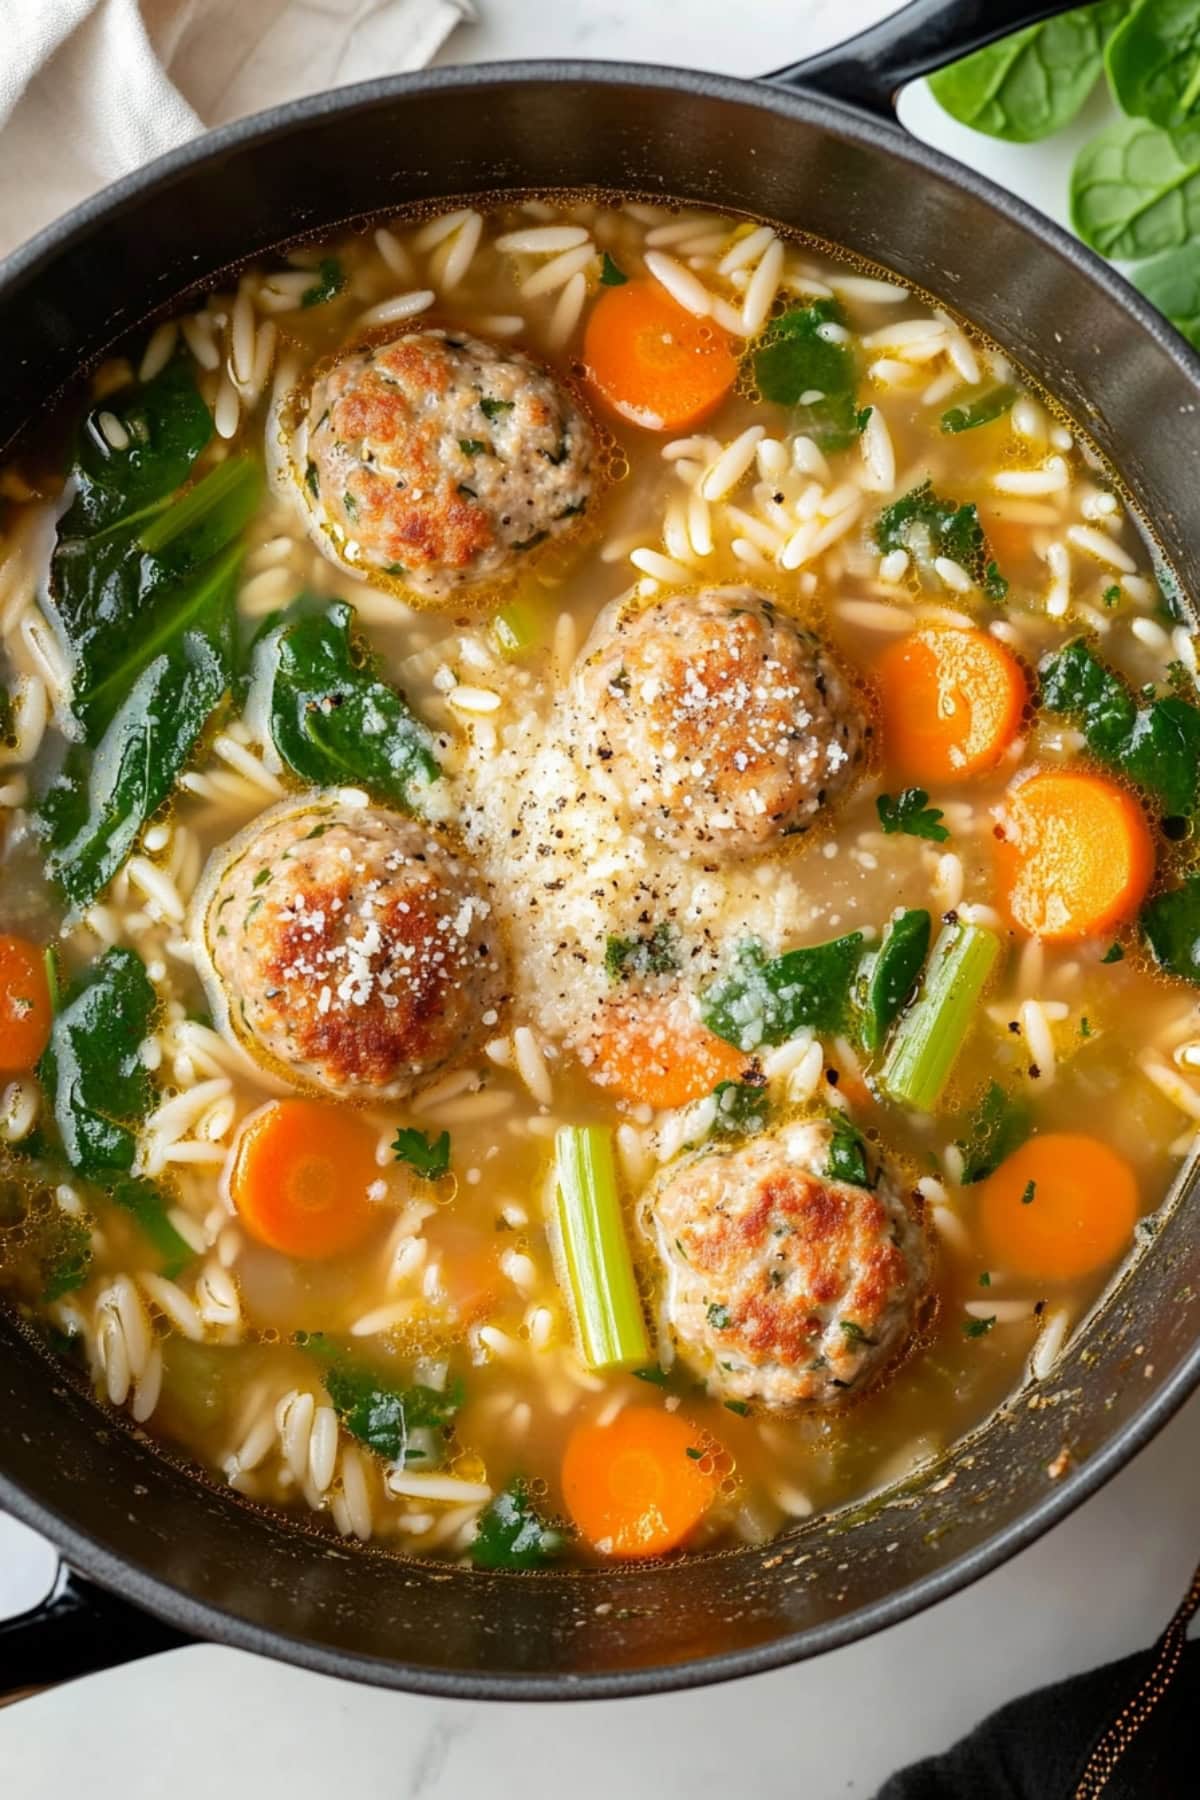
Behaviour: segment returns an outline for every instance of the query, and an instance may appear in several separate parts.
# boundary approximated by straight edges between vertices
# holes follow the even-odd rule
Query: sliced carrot
[[[608,1001],[601,1010],[594,1045],[593,1077],[625,1098],[660,1109],[676,1108],[708,1095],[723,1080],[736,1080],[747,1066],[747,1055],[711,1032],[677,998],[645,998]]]
[[[19,936],[0,935],[0,1072],[13,1073],[32,1069],[48,1045],[53,1014],[44,962],[44,953],[38,946]]]
[[[979,1188],[980,1223],[988,1257],[994,1267],[1035,1280],[1072,1280],[1109,1265],[1129,1247],[1138,1213],[1138,1190],[1133,1170],[1116,1151],[1097,1139],[1080,1134],[1050,1133],[1033,1137],[1011,1154]]]
[[[1010,789],[998,824],[997,869],[1001,893],[1012,921],[1025,932],[1052,942],[1076,941],[1111,931],[1135,914],[1148,889],[1154,870],[1154,842],[1141,808],[1131,793],[1114,781],[1088,771],[1037,771]]]
[[[367,1192],[381,1176],[376,1157],[377,1134],[357,1113],[337,1104],[291,1097],[264,1105],[245,1122],[237,1143],[230,1182],[230,1194],[245,1229],[261,1244],[293,1257],[316,1260],[344,1254],[360,1246],[381,1216]]]
[[[986,632],[966,627],[924,628],[891,644],[874,668],[880,696],[884,756],[889,766],[902,777],[929,783],[964,780],[995,765],[1017,735],[1029,693],[1021,666],[1003,644]]]
[[[607,1425],[585,1424],[575,1428],[568,1441],[561,1471],[564,1501],[581,1534],[593,1547],[617,1558],[656,1557],[678,1545],[701,1519],[713,1501],[718,1485],[714,1458],[694,1426],[680,1416],[652,1407],[630,1406]]]
[[[583,356],[587,380],[618,415],[650,431],[675,431],[691,426],[711,412],[735,383],[738,366],[728,336],[709,320],[692,316],[654,281],[633,281],[604,291],[593,307],[584,333]]]

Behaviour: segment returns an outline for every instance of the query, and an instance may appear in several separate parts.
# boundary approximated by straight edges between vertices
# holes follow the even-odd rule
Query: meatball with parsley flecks
[[[429,328],[344,352],[318,374],[290,446],[293,479],[315,540],[326,553],[363,571],[384,573],[429,600],[506,574],[524,551],[565,530],[585,511],[592,491],[595,436],[586,415],[549,372],[527,355],[464,334]]]
[[[785,838],[805,831],[847,791],[864,765],[872,727],[859,695],[823,643],[765,596],[751,589],[722,588],[675,595],[621,612],[586,656],[577,680],[577,729],[584,757],[618,787],[640,829],[680,850],[733,858],[758,855]]]
[[[721,1399],[777,1409],[834,1406],[871,1381],[896,1357],[911,1334],[928,1277],[925,1235],[885,1166],[877,1168],[870,1188],[830,1173],[836,1130],[831,1121],[806,1119],[737,1144],[717,1146],[665,1172],[648,1197],[644,1214],[667,1274],[667,1314],[682,1360],[698,1371]],[[861,1173],[876,1159],[864,1149]]]
[[[213,858],[197,895],[192,925],[199,966],[212,995],[218,1023],[255,1059],[296,1085],[359,1100],[401,1096],[456,1057],[469,1055],[496,1022],[507,976],[489,896],[466,860],[424,824],[394,813],[338,801],[276,806]]]

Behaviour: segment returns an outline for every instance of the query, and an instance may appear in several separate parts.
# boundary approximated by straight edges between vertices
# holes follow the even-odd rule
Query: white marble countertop
[[[287,1794],[289,1800],[325,1800],[340,1791],[408,1800],[557,1800],[566,1787],[574,1799],[720,1800],[735,1791],[763,1800],[868,1796],[894,1767],[945,1745],[995,1706],[1026,1689],[1128,1652],[1152,1639],[1185,1586],[1197,1556],[1200,1402],[1199,1396],[1120,1477],[1040,1543],[972,1588],[911,1622],[812,1663],[722,1688],[641,1700],[548,1708],[442,1702],[358,1688],[216,1647],[198,1646],[87,1679],[0,1711],[0,1786],[17,1800],[86,1793],[89,1800],[151,1800],[169,1787],[173,1800]],[[477,0],[481,20],[459,30],[437,59],[443,62],[534,56],[606,56],[684,64],[750,76],[793,61],[891,10],[886,0],[602,0]],[[913,91],[900,109],[907,125],[1061,217],[1071,142],[1028,148],[1005,147],[952,126],[921,91]],[[33,1601],[48,1583],[53,1561],[47,1545],[0,1517],[0,1617]]]

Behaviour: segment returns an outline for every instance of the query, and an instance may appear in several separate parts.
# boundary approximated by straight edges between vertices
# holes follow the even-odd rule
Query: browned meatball
[[[314,381],[307,412],[292,441],[293,471],[317,541],[325,552],[361,568],[390,574],[425,596],[436,597],[503,573],[526,548],[567,529],[589,502],[595,434],[581,410],[546,370],[519,351],[497,347],[470,336],[428,329],[343,354]]]
[[[894,1357],[913,1328],[915,1307],[927,1281],[925,1236],[884,1169],[871,1190],[831,1178],[828,1171],[832,1126],[823,1120],[790,1124],[738,1146],[713,1148],[667,1173],[650,1196],[648,1211],[668,1278],[667,1310],[683,1359],[703,1372],[711,1389],[725,1398],[759,1402],[770,1408],[837,1405],[850,1389],[864,1385]]]
[[[285,804],[262,816],[229,850],[219,852],[199,894],[195,933],[227,1027],[251,1054],[301,1086],[316,1086],[343,1097],[401,1096],[455,1056],[467,1056],[496,1020],[506,978],[489,898],[468,865],[424,825],[390,812],[335,803]]]
[[[757,854],[785,837],[803,831],[847,790],[862,765],[870,727],[858,695],[821,641],[755,591],[729,588],[673,596],[624,613],[585,663],[580,676],[580,732],[588,759],[595,758],[621,790],[643,829],[677,847],[736,857]]]

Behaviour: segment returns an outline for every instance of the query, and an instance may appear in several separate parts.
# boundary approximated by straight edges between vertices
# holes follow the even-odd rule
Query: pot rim
[[[256,1624],[154,1576],[64,1520],[54,1507],[18,1486],[0,1470],[0,1505],[53,1542],[74,1567],[168,1623],[198,1638],[281,1659],[316,1672],[433,1697],[512,1701],[623,1698],[692,1688],[770,1671],[846,1645],[902,1622],[965,1587],[1027,1547],[1102,1487],[1160,1430],[1200,1384],[1199,1340],[1104,1446],[1066,1474],[1037,1505],[940,1569],[837,1619],[785,1634],[768,1643],[689,1660],[619,1672],[528,1674],[434,1669],[344,1650]],[[19,289],[64,250],[86,240],[129,203],[185,178],[191,169],[225,153],[272,141],[315,121],[431,93],[538,84],[624,86],[747,105],[806,122],[904,161],[956,187],[1012,221],[1092,288],[1101,288],[1170,359],[1200,401],[1200,356],[1147,300],[1094,252],[1020,198],[887,121],[803,87],[673,67],[620,61],[538,59],[457,65],[386,76],[294,99],[205,132],[100,190],[42,229],[0,263],[0,289]]]

